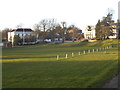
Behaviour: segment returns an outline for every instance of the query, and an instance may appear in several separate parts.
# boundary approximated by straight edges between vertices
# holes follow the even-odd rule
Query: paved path
[[[106,85],[102,87],[105,88],[118,88],[119,87],[120,89],[120,83],[117,82],[120,80],[120,72],[119,75],[116,76],[111,80],[105,84]]]

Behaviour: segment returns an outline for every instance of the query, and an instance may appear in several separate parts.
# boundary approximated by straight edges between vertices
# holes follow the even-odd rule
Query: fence
[[[83,50],[78,52],[78,55],[80,56],[80,55],[84,55],[88,53],[89,54],[89,53],[94,53],[94,52],[101,52],[101,51],[105,51],[105,54],[107,49],[112,48],[112,46],[102,47],[101,48],[97,48],[97,49],[88,49],[88,50]],[[75,53],[72,52],[71,55],[67,53],[65,54],[65,56],[64,56],[65,58],[64,59],[68,59],[68,58],[73,57],[75,56]],[[60,55],[57,55],[57,60],[61,60]],[[78,56],[76,55],[76,56]],[[62,59],[63,59],[63,58]]]

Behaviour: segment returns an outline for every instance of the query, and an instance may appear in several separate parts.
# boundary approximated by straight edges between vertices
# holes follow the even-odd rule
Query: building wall
[[[114,39],[118,37],[117,26],[118,25],[112,25],[113,29],[112,28],[113,34],[113,36],[109,36],[109,38],[113,38]]]
[[[15,32],[8,32],[8,40],[10,43],[11,41],[13,45],[14,39]]]
[[[11,39],[10,41],[11,32],[8,32],[8,40],[10,43]]]
[[[17,35],[19,35],[20,38],[23,38],[23,36],[28,35],[32,35],[32,32],[22,32],[16,31],[18,32],[14,31],[12,32],[8,32],[8,40],[10,43],[11,41],[13,45],[14,40],[14,36]]]

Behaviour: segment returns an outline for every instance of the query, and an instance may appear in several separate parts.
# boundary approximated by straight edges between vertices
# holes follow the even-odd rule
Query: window
[[[88,31],[91,31],[91,29],[88,29]]]

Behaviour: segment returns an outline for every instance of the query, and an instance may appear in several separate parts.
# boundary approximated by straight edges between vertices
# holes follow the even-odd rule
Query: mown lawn
[[[75,43],[55,44],[47,44],[43,45],[27,46],[21,47],[7,48],[3,48],[3,65],[2,63],[3,69],[3,88],[99,88],[103,86],[105,82],[118,72],[118,50],[116,46],[117,42],[117,40],[107,40],[105,41],[100,41],[93,43],[84,42],[80,43]],[[93,49],[104,47],[112,44],[114,44],[113,48],[108,49],[106,53],[105,51],[86,53],[84,56],[83,51],[84,50]],[[57,62],[56,57],[58,55],[60,55],[60,58]],[[64,54],[68,54],[68,58],[66,59]],[[71,53],[74,53],[74,57],[71,57]],[[78,55],[78,51],[79,52],[83,53],[80,55]]]

